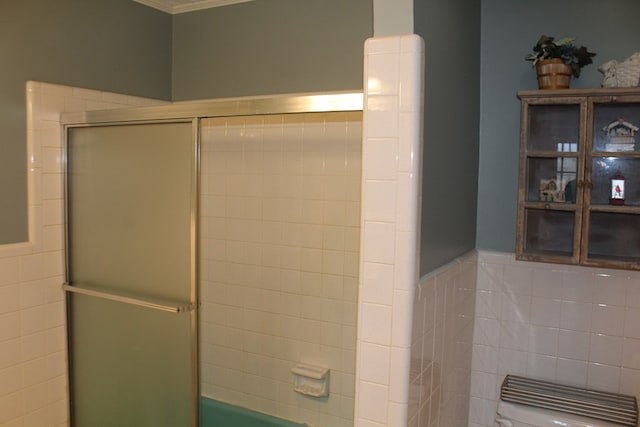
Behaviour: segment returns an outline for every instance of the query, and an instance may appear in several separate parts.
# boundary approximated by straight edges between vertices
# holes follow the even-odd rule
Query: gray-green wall
[[[602,75],[597,71],[597,66],[611,59],[621,60],[640,50],[640,2],[636,0],[618,0],[614,1],[594,0],[539,0],[535,2],[506,0],[482,0],[482,38],[480,163],[479,174],[477,238],[477,248],[513,252],[515,247],[519,135],[519,103],[516,97],[516,91],[524,89],[536,89],[536,77],[530,63],[523,60],[542,33],[557,37],[577,37],[577,42],[586,46],[597,53],[593,64],[584,68],[581,78],[572,81],[572,87],[600,87]]]
[[[10,1],[0,0],[0,56],[2,63],[0,70],[0,232],[0,244],[27,240],[25,83],[28,79],[162,99],[171,99],[171,16],[128,0],[22,0]]]
[[[0,244],[27,241],[26,143],[25,128],[25,81],[34,80],[169,100],[177,100],[296,92],[362,90],[363,41],[373,35],[373,0],[263,0],[171,16],[129,0],[22,0],[9,2],[0,0],[0,57],[4,59],[0,72],[0,213]]]
[[[363,58],[363,47],[365,39],[373,35],[372,0],[260,0],[251,2],[175,15],[174,23],[173,100],[321,91],[362,90]]]
[[[480,0],[414,0],[415,32],[425,40],[425,95],[422,209],[421,258],[420,269],[423,274],[474,248],[476,237],[476,211],[480,91]]]

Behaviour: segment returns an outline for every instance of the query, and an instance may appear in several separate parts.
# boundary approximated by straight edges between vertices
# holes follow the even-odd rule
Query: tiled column
[[[361,260],[360,271],[355,426],[407,426],[407,418],[413,297],[418,281],[418,251],[419,245],[423,77],[424,49],[422,39],[416,34],[368,39],[365,45],[365,96],[363,146],[362,216]]]

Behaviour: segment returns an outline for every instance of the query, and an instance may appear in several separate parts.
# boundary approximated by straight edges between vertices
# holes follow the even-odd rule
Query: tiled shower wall
[[[506,374],[515,374],[550,380],[578,386],[640,396],[640,272],[579,267],[515,261],[513,254],[486,252],[479,252],[476,312],[473,357],[469,427],[493,426],[501,382]]]
[[[202,333],[202,391],[205,396],[279,417],[313,425],[342,427],[353,426],[355,375],[356,317],[360,236],[360,203],[362,112],[282,115],[208,119],[202,121],[201,269]],[[307,397],[294,392],[291,369],[299,362],[330,368],[330,394],[328,398]]]
[[[454,261],[423,277],[414,300],[411,355],[411,372],[409,390],[409,427],[432,427],[467,426],[468,418],[474,314],[476,286],[477,256],[474,251]]]
[[[29,202],[29,242],[0,246],[0,426],[34,427],[67,426],[68,418],[64,299],[61,286],[63,281],[62,136],[60,129],[60,113],[135,106],[155,105],[160,102],[135,97],[28,81],[26,88]]]

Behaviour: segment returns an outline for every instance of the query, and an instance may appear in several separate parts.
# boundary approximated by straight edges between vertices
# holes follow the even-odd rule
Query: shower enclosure
[[[92,112],[64,117],[66,132],[67,289],[72,423],[77,426],[197,426],[232,425],[229,416],[279,420],[334,426],[353,425],[357,290],[359,261],[362,94],[332,94],[181,103],[165,106]],[[330,369],[329,397],[313,397],[295,392],[292,370],[299,362]]]

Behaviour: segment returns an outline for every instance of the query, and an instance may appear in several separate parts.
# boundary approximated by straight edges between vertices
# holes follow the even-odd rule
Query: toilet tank
[[[501,427],[601,427],[620,427],[623,425],[577,415],[508,402],[499,401],[496,419],[497,424]]]

